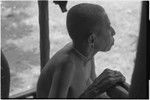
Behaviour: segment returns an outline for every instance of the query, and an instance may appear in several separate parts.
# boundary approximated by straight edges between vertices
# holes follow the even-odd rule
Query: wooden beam
[[[48,61],[49,59],[50,44],[49,37],[49,18],[48,14],[49,16],[48,11],[48,2],[47,0],[41,1],[40,0],[38,1],[39,11],[39,21],[40,35],[40,55],[41,67],[41,71],[42,69]]]
[[[60,8],[63,13],[67,11],[66,5],[67,7],[67,1],[65,0],[61,1],[55,0],[57,1],[54,0],[53,3],[58,4]]]
[[[9,98],[11,98],[12,100],[12,98],[16,99],[23,98],[28,98],[32,96],[32,98],[36,98],[36,88],[32,88],[30,89],[25,91],[12,95],[11,94]]]

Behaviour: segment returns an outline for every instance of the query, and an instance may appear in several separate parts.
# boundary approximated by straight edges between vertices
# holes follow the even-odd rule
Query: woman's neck
[[[92,59],[95,54],[93,50],[89,50],[91,49],[88,47],[89,46],[83,43],[78,44],[80,43],[73,43],[73,48],[75,49],[76,53],[78,53],[82,59],[85,59],[85,61],[90,61],[88,60]]]

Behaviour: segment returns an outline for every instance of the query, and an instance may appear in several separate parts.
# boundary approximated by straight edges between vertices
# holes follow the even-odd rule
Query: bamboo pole
[[[40,0],[38,1],[39,11],[39,20],[40,34],[40,55],[41,67],[41,71],[42,69],[48,61],[49,59],[50,44],[49,37],[49,19],[48,14],[49,16],[48,11],[48,2],[47,0],[41,1]]]

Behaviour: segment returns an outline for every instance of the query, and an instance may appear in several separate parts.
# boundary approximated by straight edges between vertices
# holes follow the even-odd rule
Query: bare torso
[[[75,64],[76,68],[74,72],[74,76],[72,81],[70,89],[71,91],[69,92],[72,92],[72,96],[70,97],[76,98],[80,96],[82,92],[84,92],[87,87],[92,83],[92,80],[90,76],[91,76],[91,70],[92,66],[91,65],[91,61],[90,61],[85,65],[82,63],[77,62],[77,59]]]
[[[68,43],[70,44],[68,44],[54,55],[50,61],[49,59],[49,61],[42,71],[38,82],[37,89],[37,97],[40,98],[48,98],[49,92],[51,88],[51,86],[53,79],[53,75],[54,73],[59,67],[61,63],[62,58],[63,60],[64,55],[69,55],[72,61],[75,68],[71,73],[73,73],[73,75],[70,86],[67,94],[67,98],[78,98],[85,89],[92,83],[91,75],[92,65],[92,61],[94,60],[90,60],[86,63],[85,63],[79,59],[79,58],[75,52],[72,48],[72,44]]]

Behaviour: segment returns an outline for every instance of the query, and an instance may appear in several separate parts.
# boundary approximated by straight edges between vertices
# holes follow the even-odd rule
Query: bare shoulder
[[[56,68],[60,69],[64,69],[72,71],[73,69],[74,71],[74,62],[73,57],[71,52],[71,48],[70,44],[68,44],[65,46],[54,55],[54,60]]]
[[[62,54],[60,58],[59,56],[59,60],[58,58],[56,66],[58,69],[69,71],[70,72],[71,71],[72,72],[73,71],[75,67],[74,68],[74,63],[72,57],[70,55],[66,54]]]
[[[59,81],[57,82],[60,83],[62,84],[59,86],[65,87],[67,85],[67,87],[70,87],[73,77],[74,76],[75,68],[72,58],[68,55],[63,55],[63,57],[61,57],[58,61],[57,59],[57,64],[55,66],[55,76],[57,74],[58,77],[57,77]],[[63,86],[63,82],[65,85],[65,86]]]
[[[46,72],[59,73],[59,76],[60,74],[62,78],[64,74],[69,75],[73,75],[74,69],[75,69],[74,62],[71,51],[71,48],[68,46],[66,46],[64,47],[57,52],[55,54],[49,61],[46,65],[45,68]]]

